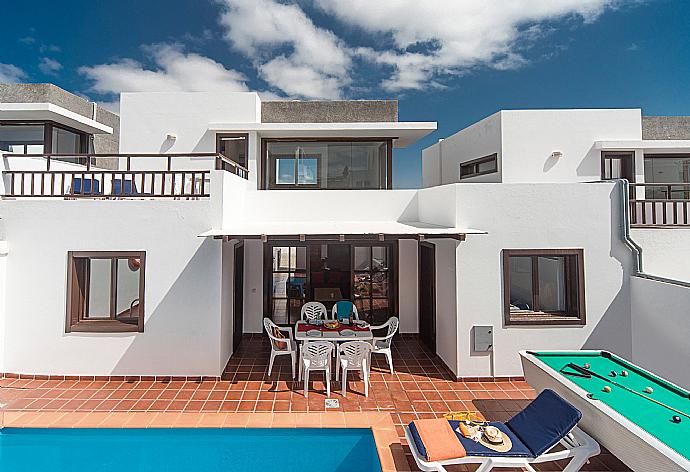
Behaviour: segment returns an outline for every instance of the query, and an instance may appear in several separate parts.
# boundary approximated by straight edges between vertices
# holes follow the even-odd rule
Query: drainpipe
[[[621,200],[621,216],[620,221],[623,240],[626,245],[632,252],[634,256],[633,261],[633,272],[632,276],[654,280],[675,285],[678,285],[690,288],[690,283],[683,281],[645,273],[643,270],[642,248],[633,240],[630,234],[630,218],[629,214],[630,210],[630,187],[627,179],[615,179],[620,182]]]
[[[619,186],[621,194],[621,216],[620,220],[622,233],[624,242],[634,255],[633,262],[633,275],[638,276],[646,275],[643,272],[642,248],[633,240],[630,234],[630,197],[630,187],[627,179],[618,179],[620,184]]]

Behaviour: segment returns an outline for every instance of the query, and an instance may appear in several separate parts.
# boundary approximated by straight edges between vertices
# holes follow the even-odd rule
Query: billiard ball
[[[672,417],[672,421],[675,423],[680,423],[681,421],[681,417],[676,415]]]
[[[585,363],[584,366],[585,369],[588,369],[592,366],[588,363]]]
[[[649,394],[653,393],[653,388],[649,386],[644,389],[644,392]]]
[[[610,386],[605,386],[604,385],[603,390],[605,393],[610,393],[612,390]]]
[[[626,370],[622,370],[624,371],[621,371],[620,375],[624,377],[627,377],[628,376],[628,372]]]

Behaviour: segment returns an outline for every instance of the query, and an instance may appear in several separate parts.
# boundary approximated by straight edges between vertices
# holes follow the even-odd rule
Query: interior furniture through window
[[[384,189],[392,187],[391,167],[392,163],[392,140],[375,138],[345,139],[308,139],[262,139],[262,188],[267,189]]]
[[[504,249],[503,254],[504,311],[505,325],[536,324],[585,324],[584,262],[582,249]]]
[[[68,254],[68,276],[66,332],[121,332],[126,331],[143,332],[144,322],[145,251],[121,252],[70,252]]]

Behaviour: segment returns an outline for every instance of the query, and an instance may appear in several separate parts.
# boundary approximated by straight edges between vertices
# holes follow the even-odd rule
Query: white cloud
[[[78,70],[93,82],[89,90],[109,96],[117,95],[121,92],[148,91],[247,91],[246,77],[238,71],[230,69],[212,59],[193,53],[185,53],[179,45],[158,44],[145,47],[145,51],[150,55],[155,67],[149,70],[138,62],[131,59],[123,59],[113,63],[82,67]],[[110,108],[117,106],[111,103]]]
[[[63,67],[61,63],[56,60],[47,57],[43,57],[39,62],[38,66],[41,71],[42,72],[47,75],[56,75]]]
[[[392,75],[381,84],[388,90],[419,89],[435,84],[445,74],[458,74],[478,66],[487,66],[502,70],[520,67],[528,63],[524,51],[554,30],[543,24],[566,18],[576,18],[583,22],[594,22],[606,9],[617,6],[621,0],[521,0],[517,1],[491,0],[375,0],[352,0],[345,2],[338,0],[312,0],[324,12],[349,25],[360,29],[374,38],[389,38],[389,48],[372,46],[360,50],[377,63],[392,66]]]
[[[16,66],[9,64],[0,63],[0,83],[16,83],[20,82],[26,78],[27,74],[23,70]]]
[[[234,48],[251,59],[261,78],[270,85],[289,95],[311,98],[339,98],[341,89],[352,83],[348,73],[352,62],[350,49],[331,31],[316,26],[297,4],[285,4],[272,0],[221,0],[223,10],[220,22],[226,28],[225,37]]]

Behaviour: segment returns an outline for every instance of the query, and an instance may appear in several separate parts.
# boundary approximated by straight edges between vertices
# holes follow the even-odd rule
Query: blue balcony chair
[[[127,179],[113,179],[112,186],[112,195],[117,197],[118,196],[126,196],[141,195],[138,190],[134,181]]]

